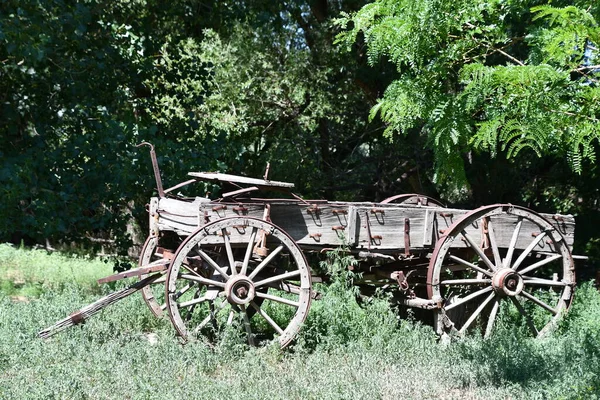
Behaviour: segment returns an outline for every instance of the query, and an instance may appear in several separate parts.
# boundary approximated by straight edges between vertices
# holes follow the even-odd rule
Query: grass
[[[50,290],[58,290],[67,285],[75,285],[89,291],[97,293],[101,290],[96,283],[97,279],[112,274],[111,264],[98,259],[91,259],[87,257],[69,257],[56,253],[49,253],[43,250],[33,250],[15,247],[7,244],[0,244],[0,291],[8,296],[28,298],[38,297],[44,292]]]
[[[111,273],[110,268],[102,262],[69,258],[58,255],[0,245],[0,275],[5,282],[18,275],[27,283],[0,290],[0,399],[179,399],[183,398],[220,399],[241,397],[251,399],[393,399],[587,399],[600,397],[600,293],[588,283],[580,287],[573,307],[554,335],[539,341],[528,338],[509,326],[503,326],[491,339],[471,338],[446,344],[440,344],[431,329],[416,322],[397,319],[385,300],[376,299],[367,306],[358,306],[353,295],[340,280],[325,289],[323,300],[314,303],[306,323],[294,346],[283,352],[273,345],[251,349],[232,335],[226,335],[219,344],[211,348],[199,342],[181,346],[168,322],[151,317],[140,296],[133,296],[107,309],[81,326],[74,327],[44,342],[35,336],[39,330],[96,299],[99,292],[108,290],[94,285],[95,278]],[[27,295],[27,285],[41,289]]]

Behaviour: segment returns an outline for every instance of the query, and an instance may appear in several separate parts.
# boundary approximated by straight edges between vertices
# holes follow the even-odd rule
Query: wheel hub
[[[492,286],[496,292],[509,296],[516,296],[522,292],[524,285],[524,281],[520,274],[513,270],[509,268],[502,268],[495,273],[492,278]]]
[[[248,304],[254,299],[256,291],[253,283],[247,276],[243,275],[236,275],[231,277],[226,284],[225,290],[226,296],[228,300],[231,304],[244,305]]]

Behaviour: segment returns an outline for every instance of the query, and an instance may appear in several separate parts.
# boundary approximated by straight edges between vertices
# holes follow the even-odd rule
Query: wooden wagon
[[[152,313],[158,316],[168,315],[178,334],[186,340],[202,335],[211,336],[228,325],[238,325],[246,332],[249,343],[256,343],[272,334],[283,347],[292,341],[309,313],[311,302],[319,297],[312,284],[328,278],[309,266],[307,259],[316,260],[326,250],[341,249],[345,255],[353,257],[354,282],[363,294],[370,295],[378,288],[389,291],[393,300],[401,306],[425,310],[433,316],[433,327],[439,335],[460,334],[475,330],[489,336],[499,315],[503,314],[520,321],[537,337],[547,333],[571,304],[575,280],[572,250],[575,224],[572,215],[542,214],[512,204],[496,204],[472,210],[445,208],[437,201],[421,195],[399,195],[378,203],[341,202],[303,199],[290,192],[294,184],[263,179],[256,179],[217,173],[189,173],[190,179],[164,191],[153,149],[152,155],[159,196],[151,199],[149,206],[149,235],[143,247],[138,267],[100,280],[106,282],[136,276],[139,281],[92,304],[39,333],[41,337],[47,337],[67,326],[79,323],[106,306],[140,289]],[[212,182],[222,187],[219,198],[189,197],[173,194],[196,181]],[[259,197],[265,192],[288,193],[280,199]]]

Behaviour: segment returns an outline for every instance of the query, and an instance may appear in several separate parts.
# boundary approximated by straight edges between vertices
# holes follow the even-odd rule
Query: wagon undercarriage
[[[228,325],[239,325],[251,343],[256,344],[273,333],[283,348],[292,341],[309,312],[311,302],[319,297],[312,284],[328,278],[307,263],[327,250],[340,249],[357,260],[352,267],[357,274],[354,282],[364,295],[371,295],[378,289],[392,292],[393,300],[403,306],[426,310],[433,315],[433,324],[438,334],[464,334],[473,330],[489,336],[500,317],[523,324],[536,337],[548,332],[570,305],[575,281],[572,249],[574,233],[573,216],[539,214],[521,207],[505,204],[486,206],[473,211],[444,208],[438,201],[417,195],[400,195],[379,203],[308,201],[291,194],[285,199],[268,199],[255,197],[261,190],[268,189],[289,192],[293,184],[213,173],[190,173],[191,179],[163,192],[158,173],[159,197],[153,198],[149,204],[150,231],[140,257],[138,268],[105,278],[103,282],[135,276],[141,279],[128,288],[106,297],[41,332],[40,336],[47,337],[67,326],[78,323],[107,305],[140,289],[152,313],[160,317],[167,314],[181,338],[210,337]],[[216,182],[223,185],[224,193],[217,199],[171,197],[169,193],[197,180]]]

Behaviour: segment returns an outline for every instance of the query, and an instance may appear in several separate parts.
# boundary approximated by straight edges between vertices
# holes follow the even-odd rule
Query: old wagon
[[[421,309],[433,316],[433,327],[439,335],[459,334],[474,330],[489,336],[499,315],[504,314],[526,326],[534,336],[542,336],[550,330],[571,304],[575,284],[574,263],[571,252],[574,238],[574,218],[568,215],[542,214],[512,204],[495,204],[472,210],[447,208],[434,199],[415,194],[399,195],[377,203],[306,200],[292,193],[294,184],[268,180],[268,168],[262,180],[219,173],[189,172],[190,179],[164,191],[153,147],[151,151],[158,193],[149,203],[149,233],[136,268],[99,280],[105,282],[131,277],[140,278],[134,284],[101,299],[39,333],[45,338],[68,326],[79,323],[106,306],[139,290],[150,309],[157,316],[167,315],[179,335],[187,340],[203,335],[210,336],[229,325],[237,325],[246,332],[249,343],[257,343],[272,333],[283,347],[292,341],[306,319],[312,302],[319,297],[312,284],[328,279],[308,264],[326,250],[339,249],[356,260],[352,267],[356,273],[355,283],[363,294],[370,295],[378,288],[389,291],[393,300],[402,307]],[[199,181],[211,182],[222,187],[218,198],[186,197],[177,193],[185,186]]]

